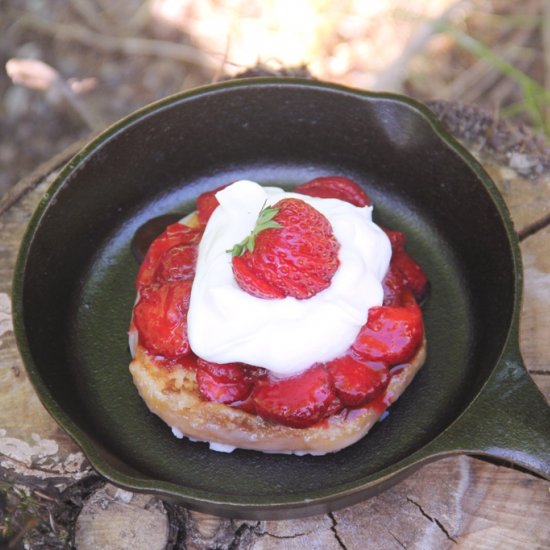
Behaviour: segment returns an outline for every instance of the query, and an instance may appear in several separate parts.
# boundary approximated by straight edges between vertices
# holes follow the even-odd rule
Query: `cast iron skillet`
[[[518,345],[518,323],[522,278],[517,238],[502,198],[482,168],[441,126],[426,108],[409,99],[387,94],[372,94],[317,82],[288,79],[251,79],[214,85],[171,97],[142,110],[120,122],[91,143],[66,166],[40,204],[23,241],[14,280],[14,316],[18,343],[31,379],[48,411],[80,445],[97,471],[117,485],[173,498],[192,508],[231,517],[282,518],[319,513],[356,502],[383,489],[428,461],[461,452],[501,458],[550,479],[550,409],[523,367]],[[425,307],[429,360],[386,419],[359,443],[338,453],[321,457],[272,455],[240,450],[228,455],[210,451],[206,444],[174,439],[169,429],[147,410],[131,383],[126,333],[134,298],[133,283],[138,267],[129,250],[134,232],[150,218],[171,212],[190,212],[200,192],[242,177],[285,187],[330,173],[344,175],[363,183],[374,202],[377,221],[407,233],[409,250],[424,267],[431,282],[431,294]]]

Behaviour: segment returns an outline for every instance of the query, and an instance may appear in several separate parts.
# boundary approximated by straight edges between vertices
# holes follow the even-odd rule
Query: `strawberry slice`
[[[138,290],[155,282],[157,268],[162,257],[166,253],[175,246],[185,245],[197,247],[203,231],[179,223],[169,225],[163,233],[153,241],[147,252],[138,272],[136,280],[136,289]]]
[[[399,231],[394,231],[384,228],[385,233],[389,237],[392,248],[392,257],[389,270],[383,282],[385,293],[384,305],[400,305],[400,293],[406,290],[410,290],[414,295],[417,302],[421,302],[426,295],[428,287],[428,281],[427,277],[418,263],[411,258],[405,249],[405,234]]]
[[[336,176],[329,176],[325,177],[319,177],[299,185],[295,187],[294,192],[320,198],[335,198],[352,204],[356,206],[361,207],[371,204],[370,199],[362,188],[355,182],[349,178]]]
[[[327,363],[327,368],[335,389],[336,394],[344,406],[349,407],[355,407],[373,399],[385,389],[389,381],[389,369],[385,362],[377,361],[369,361],[354,357],[353,355],[348,353]]]
[[[395,253],[404,251],[405,241],[405,236],[403,232],[395,230],[391,230],[387,228],[382,228],[388,237],[392,248],[392,253]]]
[[[300,374],[286,378],[276,378],[270,375],[258,380],[252,394],[252,398],[257,414],[270,421],[295,428],[305,428],[313,425],[324,417],[335,396],[328,373],[324,365],[317,364]]]
[[[423,334],[422,314],[419,306],[414,303],[403,307],[395,306],[386,306],[374,307],[370,309],[367,323],[362,328],[351,348],[360,356],[365,359],[375,361],[383,361],[391,365],[405,362],[411,358],[422,342]]]
[[[198,253],[198,248],[195,244],[191,245],[181,244],[168,249],[160,258],[153,275],[153,283],[160,284],[168,281],[183,280],[188,280],[194,278],[196,264]]]
[[[217,192],[225,188],[230,184],[225,184],[212,190],[202,193],[197,199],[197,213],[199,222],[202,227],[206,225],[210,217],[214,211],[219,205],[219,203],[215,195]]]
[[[428,283],[427,277],[420,266],[404,251],[396,253],[392,256],[391,265],[392,270],[397,271],[401,276],[405,287],[412,291],[417,301],[421,302],[427,293]]]
[[[334,235],[329,221],[317,210],[301,200],[293,198],[280,200],[275,206],[262,209],[255,227],[249,236],[231,249],[233,271],[236,281],[244,291],[261,298],[277,298],[291,296],[300,299],[306,299],[327,288],[339,265],[338,252],[340,246]]]
[[[160,285],[150,285],[140,290],[140,297],[134,309],[133,321],[138,331],[140,343],[151,353],[169,358],[173,358],[189,353],[190,349],[187,334],[187,317],[191,288],[191,281],[175,281]]]
[[[403,306],[403,294],[406,290],[404,282],[400,272],[393,268],[391,262],[388,270],[382,282],[384,294],[383,305],[386,306]]]
[[[212,363],[199,358],[198,360],[197,381],[200,393],[207,399],[215,402],[227,404],[246,399],[250,393],[254,382],[254,377],[251,371],[252,367],[248,367],[240,363],[234,363],[222,364]]]

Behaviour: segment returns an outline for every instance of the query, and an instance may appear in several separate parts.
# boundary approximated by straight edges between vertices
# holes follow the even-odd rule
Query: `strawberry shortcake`
[[[319,454],[337,451],[361,439],[403,392],[425,361],[426,349],[421,306],[429,284],[423,271],[405,250],[405,234],[377,226],[372,219],[373,206],[361,186],[346,177],[318,177],[289,191],[242,180],[199,195],[196,212],[167,227],[152,243],[140,267],[136,282],[137,295],[130,326],[131,372],[138,391],[150,410],[170,426],[175,436],[209,443],[213,450],[228,451],[238,448],[280,453]]]

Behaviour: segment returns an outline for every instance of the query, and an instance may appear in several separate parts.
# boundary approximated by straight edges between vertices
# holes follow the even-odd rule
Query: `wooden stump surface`
[[[79,549],[161,549],[165,548],[272,549],[435,549],[458,548],[487,549],[550,548],[550,483],[517,469],[467,456],[449,458],[430,464],[379,496],[334,513],[298,520],[249,522],[223,519],[193,512],[150,496],[124,491],[102,481],[91,468],[80,450],[46,413],[29,382],[17,350],[13,332],[10,291],[17,250],[30,215],[63,164],[83,144],[77,144],[16,185],[0,202],[0,419],[0,477],[4,508],[1,537],[30,547],[63,548],[74,545]],[[521,322],[521,347],[526,366],[546,397],[550,397],[550,231],[547,218],[550,211],[550,155],[536,135],[493,119],[469,107],[434,102],[431,107],[458,138],[481,160],[503,194],[520,235],[525,274],[524,304]]]

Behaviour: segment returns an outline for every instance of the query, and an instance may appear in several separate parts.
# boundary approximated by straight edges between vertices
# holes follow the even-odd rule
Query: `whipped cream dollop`
[[[373,222],[371,206],[359,207],[337,199],[316,198],[288,192],[276,187],[263,187],[251,181],[241,179],[215,194],[220,204],[210,218],[199,246],[196,273],[192,288],[187,321],[190,346],[198,356],[215,363],[241,362],[268,369],[278,376],[289,376],[305,370],[317,362],[327,361],[343,354],[353,343],[361,327],[367,321],[369,308],[383,304],[382,281],[388,268],[391,256],[391,245],[385,232]],[[327,218],[340,245],[338,256],[340,264],[328,288],[307,299],[288,297],[281,299],[263,299],[250,295],[239,287],[233,276],[230,249],[250,234],[263,207],[291,197],[298,198],[315,208]]]

